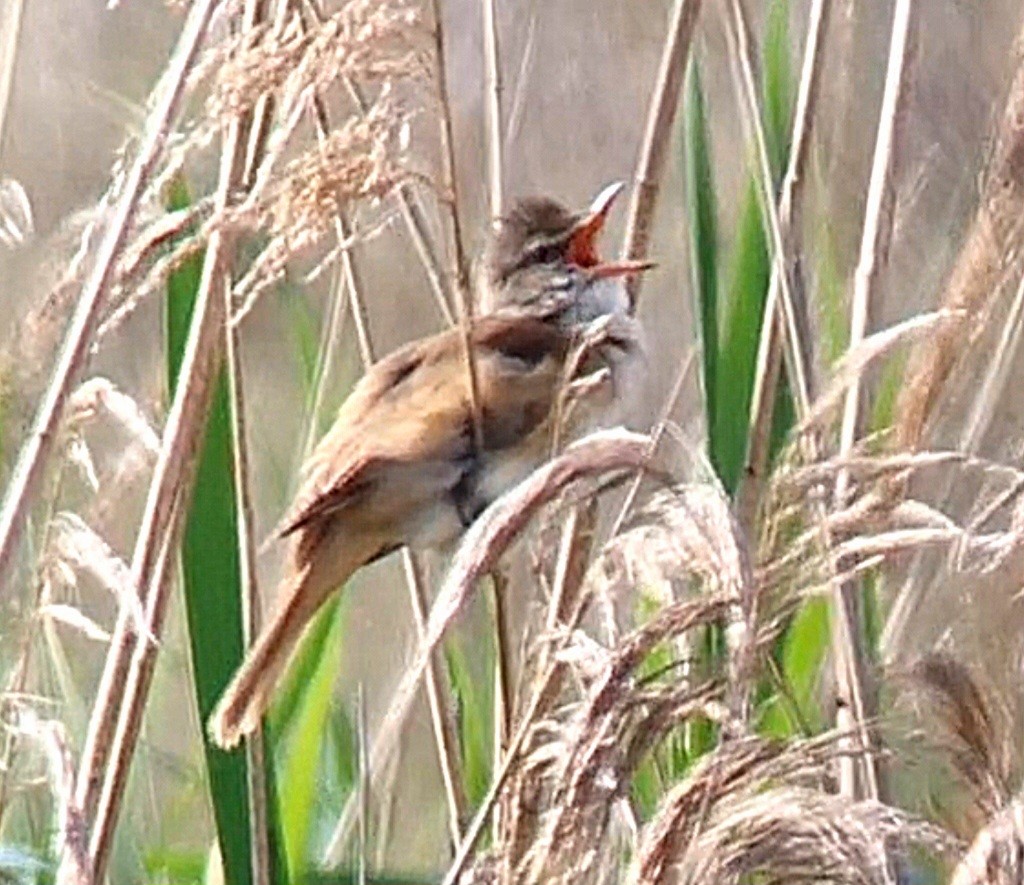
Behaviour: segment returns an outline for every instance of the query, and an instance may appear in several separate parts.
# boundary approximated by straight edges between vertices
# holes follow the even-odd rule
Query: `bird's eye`
[[[536,246],[529,253],[530,262],[537,264],[548,264],[555,263],[562,258],[562,250],[559,245],[550,243]]]

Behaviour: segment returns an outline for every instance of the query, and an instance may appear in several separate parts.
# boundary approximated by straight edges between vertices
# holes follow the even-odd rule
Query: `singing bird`
[[[318,610],[358,569],[406,544],[413,549],[443,548],[456,540],[485,507],[548,457],[565,385],[583,375],[605,374],[604,393],[590,409],[579,409],[572,430],[618,420],[615,405],[627,399],[641,361],[640,329],[628,312],[622,277],[652,266],[644,261],[603,262],[595,245],[621,184],[605,187],[586,212],[573,213],[551,198],[519,199],[492,231],[484,259],[485,283],[493,312],[476,320],[468,332],[477,376],[477,416],[473,412],[462,334],[456,328],[406,345],[372,366],[343,403],[333,425],[308,459],[300,489],[279,534],[292,541],[275,611],[214,710],[207,727],[215,744],[230,749],[256,728],[304,630]],[[580,340],[587,341],[585,355],[580,358]]]

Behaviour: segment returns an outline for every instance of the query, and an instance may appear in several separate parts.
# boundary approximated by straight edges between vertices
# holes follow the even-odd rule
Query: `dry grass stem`
[[[41,402],[28,438],[21,450],[0,511],[0,589],[6,585],[29,505],[34,498],[49,457],[66,401],[83,370],[106,299],[116,274],[117,263],[124,250],[145,187],[158,164],[172,124],[183,101],[187,76],[197,58],[219,0],[195,0],[159,89],[159,95],[147,119],[139,150],[119,191],[117,202],[99,243],[90,273],[84,284],[49,384]]]
[[[775,202],[773,180],[762,116],[759,105],[745,14],[739,0],[729,0],[729,13],[726,30],[730,46],[730,61],[734,68],[734,78],[747,142],[754,144],[758,173],[755,177],[760,189],[760,205],[772,260],[786,266],[786,242]],[[792,393],[798,420],[807,414],[817,387],[811,374],[812,368],[805,355],[811,350],[802,339],[801,330],[810,328],[804,305],[798,304],[793,295],[788,273],[778,275],[780,304],[786,332],[783,338]]]
[[[867,336],[873,288],[881,269],[879,255],[886,250],[891,237],[893,194],[890,181],[893,158],[894,132],[909,72],[906,62],[912,22],[913,0],[898,0],[894,10],[888,63],[868,189],[859,259],[855,270],[849,334],[849,348],[857,348]],[[833,593],[835,666],[840,709],[849,709],[859,724],[874,716],[876,703],[870,693],[860,603],[861,589],[858,581],[834,582]],[[842,458],[850,455],[856,440],[863,430],[862,394],[859,373],[846,391],[840,431],[839,453]],[[864,757],[862,770],[863,786],[859,788],[853,765],[841,765],[841,793],[853,797],[878,798],[877,774],[872,760]],[[844,505],[850,493],[850,477],[842,469],[836,479],[835,496],[838,506]]]
[[[243,642],[247,648],[262,629],[262,615],[256,568],[255,521],[241,351],[241,335],[236,325],[224,322],[225,371],[227,376],[231,434],[231,454],[236,517]],[[250,870],[254,885],[270,885],[271,874],[270,815],[267,779],[265,734],[261,726],[248,736],[245,748],[250,831]],[[265,15],[264,0],[246,0],[241,23],[243,33],[253,33]],[[246,141],[253,122],[252,112],[240,116],[237,126],[238,160],[242,160],[242,143]],[[233,308],[231,271],[226,269],[220,287],[225,300],[223,317],[229,317]],[[239,164],[232,173],[236,182],[244,187],[244,164]]]
[[[739,95],[742,120],[749,139],[755,144],[759,173],[758,180],[761,190],[761,205],[773,259],[785,262],[785,245],[773,196],[772,177],[764,129],[758,105],[745,16],[739,0],[730,0],[727,33],[730,44],[730,57],[735,69],[734,78]],[[863,745],[868,746],[869,737],[866,724],[864,667],[857,662],[864,660],[855,613],[846,605],[839,607],[835,625],[834,652],[837,664],[838,690],[841,701],[836,707],[842,715],[851,714],[860,732]],[[779,274],[780,302],[787,332],[784,338],[791,388],[798,420],[803,421],[810,411],[815,386],[810,375],[810,365],[805,358],[808,348],[802,345],[800,331],[809,327],[792,295],[787,274]],[[869,763],[864,768],[868,796],[877,797],[873,765]],[[808,435],[801,439],[809,460],[816,460],[818,443],[815,437]],[[814,516],[826,527],[823,502],[819,501]],[[824,530],[821,536],[828,550],[832,545],[832,537]],[[845,569],[838,561],[834,566],[837,573]],[[843,766],[849,771],[851,762]]]
[[[647,257],[650,233],[659,194],[676,112],[680,104],[680,95],[698,17],[704,0],[674,0],[655,84],[648,109],[641,148],[634,179],[634,186],[627,214],[622,256],[626,259],[643,259]],[[643,275],[635,274],[627,282],[631,311],[635,311]]]
[[[673,412],[677,405],[696,358],[696,350],[691,348],[686,354],[680,365],[672,387],[651,432],[652,452],[661,442]],[[638,473],[634,478],[609,533],[610,538],[617,536],[635,504],[644,474]]]
[[[484,76],[485,142],[487,149],[488,186],[490,217],[493,222],[501,218],[504,210],[502,149],[504,142],[502,124],[501,101],[503,93],[500,52],[495,8],[497,0],[481,0],[483,35]]]
[[[317,352],[318,356],[313,378],[311,404],[305,423],[304,442],[299,451],[300,460],[305,461],[315,446],[324,415],[325,399],[328,387],[327,381],[331,377],[343,337],[345,322],[354,299],[350,294],[355,276],[354,265],[346,250],[342,259],[342,272],[332,284],[326,309],[326,315]],[[369,339],[364,343],[362,336],[358,336],[361,356],[365,364],[372,363],[372,351],[369,346]],[[339,216],[337,236],[346,236],[349,232],[344,221]],[[353,272],[351,276],[346,272],[351,264]]]
[[[458,845],[461,839],[461,826],[466,817],[469,803],[465,793],[458,747],[458,734],[452,718],[452,706],[445,690],[445,684],[440,676],[441,655],[434,655],[426,674],[426,688],[439,764],[448,808],[448,826],[453,845]],[[403,553],[403,562],[417,634],[418,641],[422,642],[426,634],[427,612],[427,602],[422,571],[414,555],[406,549]]]
[[[226,311],[230,296],[229,257],[233,243],[226,233],[216,230],[210,239],[178,383],[151,483],[132,563],[132,580],[143,597],[150,632],[159,637],[170,587],[166,565],[168,543],[179,535],[194,474],[196,454],[223,352]],[[86,815],[94,815],[90,846],[94,876],[103,877],[154,666],[156,649],[145,637],[138,638],[122,613],[119,617],[90,725],[78,783],[78,795]],[[245,126],[237,118],[226,127],[215,210],[226,211],[240,182],[245,156]]]
[[[526,98],[536,57],[538,16],[540,0],[529,0],[529,6],[526,15],[526,35],[523,41],[523,48],[517,72],[511,101],[508,105],[508,119],[504,136],[504,143],[507,148],[516,142],[520,134],[525,109],[527,105]]]
[[[736,494],[737,517],[744,533],[751,537],[762,493],[770,443],[771,422],[784,349],[783,342],[787,327],[779,300],[782,276],[790,274],[790,268],[785,262],[786,255],[792,261],[797,252],[795,233],[800,227],[807,162],[810,152],[812,124],[816,107],[824,61],[821,45],[828,23],[831,5],[823,0],[814,0],[809,10],[807,36],[797,95],[788,162],[782,181],[778,207],[779,227],[785,251],[775,254],[764,310],[751,401],[745,465]]]
[[[21,26],[25,5],[24,0],[13,0],[0,8],[0,145],[3,144],[5,129],[21,35]]]
[[[439,127],[442,173],[441,213],[447,232],[447,244],[450,256],[450,272],[456,299],[473,421],[474,438],[477,449],[483,450],[482,418],[479,407],[479,388],[474,356],[470,341],[471,328],[473,317],[473,301],[470,293],[468,264],[460,215],[451,104],[449,94],[443,13],[440,0],[431,0],[433,20],[435,85],[439,111]]]

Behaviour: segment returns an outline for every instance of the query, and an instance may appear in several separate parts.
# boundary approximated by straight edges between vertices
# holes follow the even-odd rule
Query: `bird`
[[[457,327],[405,345],[371,367],[343,402],[333,424],[307,460],[297,495],[277,534],[291,543],[274,611],[208,719],[208,732],[214,744],[229,750],[256,729],[304,631],[320,608],[358,569],[405,545],[415,550],[449,548],[489,504],[548,458],[567,384],[597,376],[604,393],[593,408],[577,410],[574,429],[609,419],[643,356],[637,321],[628,314],[623,278],[653,265],[641,261],[604,262],[595,244],[622,184],[606,187],[583,213],[574,213],[549,196],[517,199],[490,233],[484,261],[490,312],[471,323],[466,339]],[[476,409],[474,413],[465,352],[467,338],[476,369]]]

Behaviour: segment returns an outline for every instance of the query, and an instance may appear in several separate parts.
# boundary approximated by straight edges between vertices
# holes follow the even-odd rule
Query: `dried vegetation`
[[[573,443],[487,511],[466,535],[428,612],[414,562],[408,567],[419,640],[378,730],[358,730],[360,778],[330,819],[334,834],[313,864],[334,867],[352,843],[366,864],[368,804],[380,795],[425,679],[453,858],[445,882],[891,883],[924,874],[959,885],[1008,885],[1024,878],[1024,817],[1017,698],[1001,698],[953,654],[904,655],[901,639],[928,587],[912,565],[930,552],[950,574],[980,576],[1012,572],[1024,544],[1024,470],[963,448],[929,449],[928,429],[960,359],[983,334],[1019,274],[1024,73],[1012,82],[977,208],[935,311],[858,336],[813,398],[806,335],[813,324],[793,292],[804,248],[790,214],[800,179],[795,159],[782,206],[765,214],[777,256],[765,315],[758,401],[775,403],[781,364],[797,400],[797,426],[772,464],[747,464],[753,482],[741,509],[694,450],[689,433],[667,417],[651,436],[612,430]],[[207,417],[213,382],[226,354],[234,418],[233,463],[242,560],[254,549],[248,445],[237,346],[261,297],[284,281],[313,285],[336,273],[339,282],[328,295],[309,424],[315,427],[344,315],[352,318],[364,362],[374,355],[355,258],[368,239],[410,232],[442,315],[466,314],[464,259],[439,9],[410,0],[347,0],[337,3],[194,0],[138,142],[125,145],[104,195],[77,227],[78,244],[49,292],[22,317],[5,353],[2,379],[11,415],[39,413],[26,442],[5,424],[4,453],[23,441],[0,522],[0,597],[4,606],[0,842],[57,809],[49,855],[63,884],[104,881],[157,654],[168,655],[167,601]],[[523,641],[498,631],[499,689],[505,700],[486,791],[467,809],[468,750],[439,661],[474,594],[488,578],[522,535],[530,552],[524,591],[533,600]],[[130,319],[196,260],[198,304],[179,384],[166,410],[89,369],[89,357],[118,342]],[[919,701],[914,712],[970,801],[957,819],[930,820],[886,787],[884,771],[900,764],[898,749],[882,747],[889,708],[873,704],[881,689]],[[672,125],[702,3],[676,0],[651,101],[626,252],[646,250]],[[725,14],[746,127],[763,160],[761,191],[774,195],[740,3]],[[914,351],[892,421],[873,435],[864,429],[860,385],[908,347]],[[846,627],[807,643],[809,685],[792,686],[782,645],[813,605],[825,601]],[[880,148],[864,246],[871,277],[887,238],[890,155]],[[0,249],[18,248],[32,224],[21,186],[5,183],[0,192]],[[799,115],[792,131],[802,147],[815,111],[820,44],[809,40]],[[108,649],[107,670],[98,690],[68,664],[83,637]],[[856,582],[866,577],[888,590],[877,641],[850,599],[869,595]],[[892,137],[906,58],[893,40],[892,105],[879,122],[879,145]],[[951,511],[930,490],[960,482],[981,490],[966,517]],[[256,825],[247,877],[270,882],[267,826]],[[497,45],[491,36],[488,125],[501,127]],[[501,201],[502,132],[489,131],[492,204]],[[747,450],[767,459],[770,416],[753,416]],[[597,510],[627,480],[633,484],[611,532]],[[268,794],[251,759],[248,813],[262,821]],[[60,364],[40,395],[59,336],[68,336]],[[850,661],[866,662],[871,672],[853,678]],[[822,10],[812,3],[811,29],[822,26]]]

